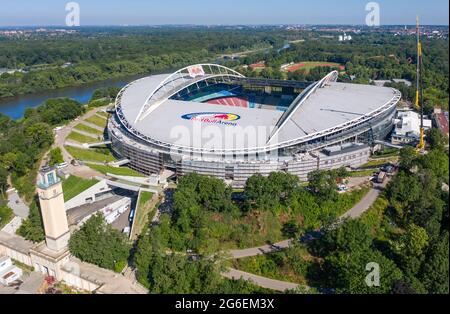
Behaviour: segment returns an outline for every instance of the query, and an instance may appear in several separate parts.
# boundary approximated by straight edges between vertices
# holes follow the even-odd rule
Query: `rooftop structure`
[[[406,144],[415,142],[420,139],[420,133],[421,123],[420,114],[416,112],[409,109],[404,110],[399,110],[395,122],[395,127],[394,131],[392,135],[392,144]],[[424,127],[426,130],[432,128],[432,121],[428,119],[424,119]]]
[[[449,135],[449,118],[448,111],[443,111],[439,108],[440,109],[435,109],[433,114],[433,118],[436,125],[441,131],[444,134],[448,137]]]

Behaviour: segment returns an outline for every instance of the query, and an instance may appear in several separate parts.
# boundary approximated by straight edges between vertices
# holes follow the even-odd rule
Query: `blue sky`
[[[186,24],[358,24],[364,24],[366,15],[365,6],[370,1],[365,0],[219,0],[78,0],[81,10],[81,25],[125,25]],[[65,5],[69,0],[0,0],[0,26],[63,25],[66,17]],[[431,24],[448,25],[449,0],[377,0],[381,8],[381,24],[415,24],[415,15],[420,14],[423,24]]]

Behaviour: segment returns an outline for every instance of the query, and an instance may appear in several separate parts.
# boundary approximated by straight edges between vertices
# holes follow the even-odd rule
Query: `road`
[[[289,247],[293,240],[292,239],[288,239],[274,244],[270,244],[258,247],[244,249],[236,250],[232,250],[229,252],[231,256],[235,259],[245,258],[246,257],[250,257],[258,255],[265,254],[281,250]]]
[[[374,184],[374,187],[371,189],[369,191],[362,199],[359,203],[358,203],[351,209],[341,216],[340,219],[341,220],[349,218],[354,219],[358,218],[368,210],[376,200],[385,187],[388,181],[386,180],[387,181],[383,184]]]
[[[299,284],[288,282],[281,281],[268,278],[252,274],[235,269],[229,268],[227,271],[222,273],[222,276],[227,278],[236,280],[241,279],[251,281],[255,284],[261,287],[278,291],[282,292],[286,290],[291,290],[297,288]]]
[[[23,201],[20,197],[15,189],[14,189],[7,192],[8,203],[8,207],[10,207],[13,211],[15,216],[17,216],[23,218],[27,218],[29,214],[29,208]]]

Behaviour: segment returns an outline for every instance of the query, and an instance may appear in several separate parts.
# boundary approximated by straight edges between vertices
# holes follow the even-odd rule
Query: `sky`
[[[80,26],[101,25],[146,25],[179,24],[215,25],[252,24],[364,24],[368,13],[364,9],[369,0],[212,0],[76,0],[80,7]],[[67,12],[65,8],[67,0],[0,0],[0,26],[36,26],[65,25]],[[415,24],[415,15],[421,15],[422,24],[431,25],[448,25],[449,15],[449,0],[378,0],[381,10],[380,15],[381,25],[410,25]]]

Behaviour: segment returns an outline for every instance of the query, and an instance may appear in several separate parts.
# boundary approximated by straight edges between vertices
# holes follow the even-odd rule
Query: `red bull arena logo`
[[[187,114],[182,116],[183,119],[187,120],[196,121],[204,123],[217,124],[236,126],[237,124],[235,121],[239,120],[241,118],[239,115],[228,113],[227,113],[202,112],[204,113],[193,113]]]

